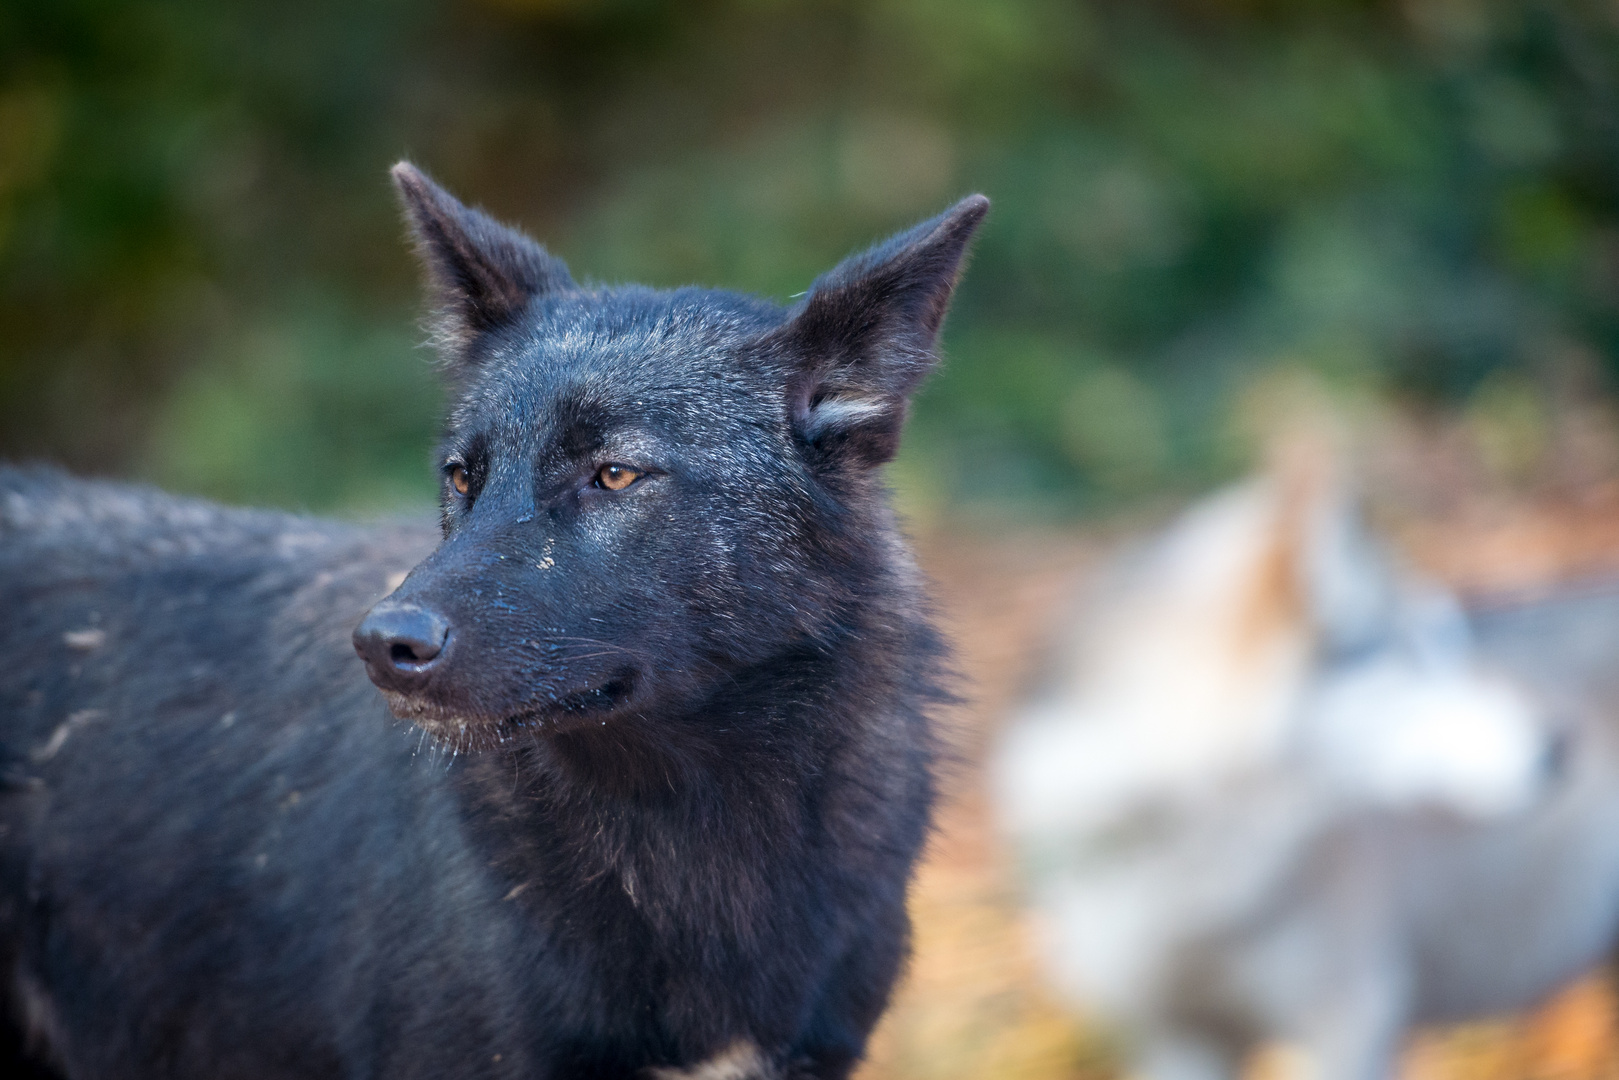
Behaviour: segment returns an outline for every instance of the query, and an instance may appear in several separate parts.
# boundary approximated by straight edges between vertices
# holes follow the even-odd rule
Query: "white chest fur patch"
[[[774,1080],[778,1073],[753,1043],[746,1040],[737,1040],[719,1054],[687,1068],[655,1067],[645,1071],[649,1080]]]

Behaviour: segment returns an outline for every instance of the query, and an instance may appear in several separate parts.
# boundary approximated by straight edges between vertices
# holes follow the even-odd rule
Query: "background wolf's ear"
[[[790,419],[799,438],[823,456],[870,466],[890,460],[896,451],[910,396],[934,365],[934,345],[960,271],[967,244],[989,207],[989,199],[974,194],[938,216],[846,261],[816,281],[802,305],[779,334],[793,368],[787,388]]]
[[[428,276],[434,335],[447,363],[455,366],[467,359],[467,346],[476,335],[508,323],[537,295],[576,287],[565,265],[523,234],[458,201],[409,162],[400,162],[390,170]]]

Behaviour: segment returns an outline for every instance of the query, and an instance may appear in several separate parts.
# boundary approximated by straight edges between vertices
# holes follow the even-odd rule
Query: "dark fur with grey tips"
[[[927,829],[941,648],[873,467],[891,454],[906,396],[924,374],[965,243],[986,205],[977,198],[832,273],[795,309],[705,289],[582,288],[532,241],[459,204],[407,165],[395,171],[425,261],[454,394],[443,455],[467,468],[468,496],[446,481],[441,535],[223,508],[41,469],[0,469],[0,603],[9,662],[0,671],[0,940],[12,1042],[67,1077],[622,1077],[674,1074],[844,1077],[858,1060],[907,951],[906,885]],[[429,663],[394,665],[385,627],[428,611],[448,631]],[[636,466],[644,478],[620,492],[593,485],[604,460]],[[349,645],[355,639],[388,703],[437,737],[395,723]]]

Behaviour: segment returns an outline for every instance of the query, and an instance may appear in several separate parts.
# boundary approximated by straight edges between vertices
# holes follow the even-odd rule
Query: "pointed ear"
[[[1267,470],[1278,493],[1278,533],[1286,532],[1298,600],[1323,652],[1337,655],[1360,653],[1375,647],[1395,630],[1400,572],[1368,522],[1345,457],[1338,417],[1321,408],[1298,408],[1307,424],[1294,421],[1269,439]]]
[[[806,299],[778,334],[790,367],[787,389],[789,420],[801,442],[826,461],[837,460],[872,467],[894,457],[910,396],[935,364],[934,346],[971,237],[990,206],[988,198],[974,194],[939,216],[849,259],[816,281]]]
[[[418,252],[426,269],[434,338],[447,365],[454,368],[469,360],[469,346],[477,335],[497,328],[513,320],[535,296],[577,288],[565,265],[528,237],[459,202],[409,162],[399,162],[391,170]]]

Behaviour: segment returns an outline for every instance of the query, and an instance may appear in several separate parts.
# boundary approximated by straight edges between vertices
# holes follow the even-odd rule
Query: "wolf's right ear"
[[[458,201],[409,162],[400,162],[390,170],[427,275],[433,334],[445,363],[453,369],[468,361],[468,346],[478,334],[501,327],[514,319],[535,296],[577,288],[565,264],[525,235]]]

